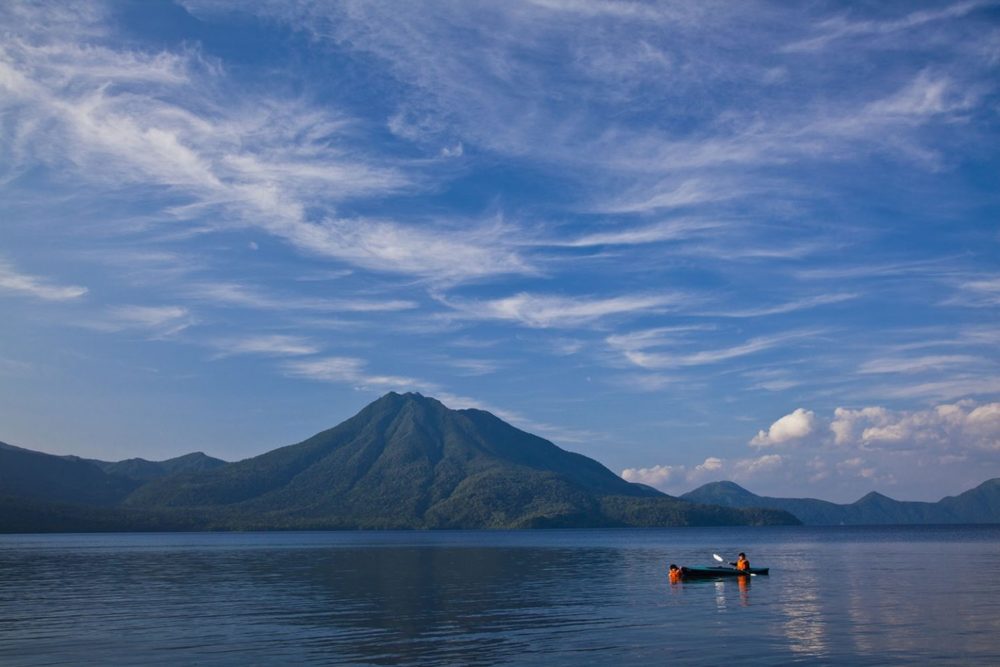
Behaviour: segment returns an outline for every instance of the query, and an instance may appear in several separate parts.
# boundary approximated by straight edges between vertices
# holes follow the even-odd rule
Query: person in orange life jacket
[[[672,563],[669,567],[669,575],[670,583],[678,583],[681,579],[681,571],[679,567]]]
[[[750,562],[746,557],[745,553],[741,552],[738,556],[738,560],[735,562],[730,564],[734,566],[738,570],[745,571],[750,569]]]

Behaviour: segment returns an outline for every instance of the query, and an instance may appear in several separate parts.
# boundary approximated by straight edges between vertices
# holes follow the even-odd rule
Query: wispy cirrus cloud
[[[1000,276],[990,275],[962,281],[957,284],[957,294],[945,300],[943,305],[955,305],[967,307],[988,308],[993,308],[1000,305]]]
[[[462,316],[474,319],[513,321],[532,328],[573,327],[588,325],[608,317],[635,315],[644,312],[665,312],[690,299],[685,294],[631,295],[609,297],[577,297],[524,293],[520,293],[509,297],[482,301],[442,299],[443,303],[455,309]]]
[[[25,34],[9,41],[0,56],[0,86],[5,91],[2,107],[13,130],[13,160],[7,167],[17,173],[40,163],[73,171],[76,178],[101,186],[163,188],[188,201],[164,208],[164,215],[183,220],[211,218],[218,229],[253,227],[267,232],[304,252],[368,269],[453,282],[534,270],[512,245],[503,242],[506,233],[492,221],[460,225],[447,231],[435,223],[408,224],[393,220],[310,215],[310,207],[327,208],[353,198],[393,194],[418,187],[420,179],[418,164],[404,169],[386,158],[364,153],[356,146],[354,122],[349,118],[303,100],[287,100],[257,95],[241,97],[226,79],[225,71],[196,52],[146,52],[118,50],[73,40],[80,34],[58,35],[21,22]]]
[[[818,331],[795,331],[752,338],[736,345],[712,349],[680,352],[635,350],[625,349],[622,354],[628,361],[641,368],[653,370],[713,364],[762,352],[799,340],[804,340],[817,336]]]
[[[121,305],[107,308],[103,317],[82,323],[83,325],[97,330],[113,332],[130,331],[138,331],[146,334],[153,338],[168,338],[178,334],[196,323],[196,318],[187,308],[175,305],[152,306],[148,305]]]
[[[958,2],[942,8],[915,11],[899,18],[884,20],[851,20],[846,16],[840,16],[822,21],[816,26],[817,35],[790,43],[781,49],[786,52],[812,52],[820,50],[839,40],[869,36],[887,36],[921,27],[925,25],[963,16],[984,7],[995,5],[989,0],[977,0],[966,2]]]
[[[719,230],[729,227],[729,223],[711,220],[670,220],[650,225],[606,227],[603,231],[597,231],[574,238],[542,240],[536,243],[541,246],[583,248],[599,246],[640,245],[673,241],[682,241],[701,238],[715,234]]]
[[[189,297],[222,306],[239,307],[263,310],[286,311],[316,311],[362,313],[387,312],[415,309],[419,304],[411,300],[397,299],[362,299],[358,298],[338,299],[311,298],[273,294],[256,286],[230,282],[197,282],[186,285],[185,292]]]
[[[376,374],[367,371],[367,361],[354,357],[331,356],[287,362],[283,367],[288,376],[325,382],[343,383],[365,389],[409,391],[424,386],[419,380],[402,376]]]
[[[299,27],[320,39],[383,58],[396,76],[415,91],[401,115],[437,121],[407,124],[422,130],[406,135],[413,139],[455,138],[505,154],[537,156],[544,148],[541,158],[651,176],[640,187],[606,194],[605,201],[620,201],[615,211],[638,211],[704,200],[704,189],[695,184],[719,181],[717,170],[713,179],[697,179],[663,190],[662,174],[724,169],[761,165],[835,158],[844,153],[845,138],[878,151],[895,151],[915,138],[898,133],[887,143],[886,126],[905,127],[886,115],[884,87],[863,88],[854,98],[832,105],[828,97],[791,109],[769,104],[766,92],[773,86],[775,65],[759,66],[755,54],[772,53],[776,35],[802,32],[802,18],[755,2],[722,16],[699,8],[650,9],[657,19],[639,18],[647,12],[612,12],[624,29],[607,31],[608,12],[569,10],[561,4],[520,3],[508,10],[456,7],[403,10],[396,5],[376,3],[346,7],[286,3],[257,6],[254,11]],[[722,88],[731,91],[735,103],[711,130],[675,134],[630,126],[629,117],[601,126],[579,105],[558,104],[558,99],[591,100],[594,111],[604,110],[608,98],[634,104],[637,115],[657,103],[669,112],[686,113],[695,98],[714,108],[719,102],[705,92]],[[900,26],[963,17],[980,5],[967,3],[938,13],[914,14],[899,20]],[[571,80],[541,66],[538,59],[570,52],[579,70]],[[746,19],[767,14],[772,30],[745,31]],[[208,14],[237,6],[190,2],[194,11]],[[887,31],[891,21],[872,29],[840,26],[839,34]],[[785,69],[808,66],[787,55]],[[729,189],[743,197],[760,187]],[[669,71],[670,91],[657,85]],[[544,90],[554,104],[538,105]],[[766,119],[760,112],[763,107],[772,112]],[[704,48],[704,58],[691,56]],[[735,110],[745,101],[745,113]]]
[[[287,356],[303,356],[316,354],[320,352],[321,348],[308,340],[300,336],[276,334],[245,337],[236,339],[221,339],[215,341],[211,344],[219,350],[218,358],[242,355]]]
[[[790,313],[796,311],[814,308],[821,306],[839,303],[857,298],[859,295],[855,293],[836,293],[832,294],[825,294],[788,301],[784,303],[768,306],[764,306],[748,309],[738,309],[704,313],[706,315],[729,318],[751,318]]]
[[[23,295],[47,301],[68,301],[78,299],[88,293],[88,288],[80,286],[53,284],[51,280],[35,275],[20,272],[10,263],[0,258],[0,291]]]
[[[917,357],[903,358],[881,358],[868,361],[862,364],[858,371],[863,374],[886,374],[903,373],[910,374],[955,367],[965,367],[975,365],[988,365],[988,361],[983,358],[970,355],[926,355]]]

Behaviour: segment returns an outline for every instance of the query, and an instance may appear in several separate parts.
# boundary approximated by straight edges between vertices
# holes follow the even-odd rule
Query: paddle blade
[[[723,558],[719,555],[717,554],[713,554],[713,557],[716,561],[721,562],[725,562]]]

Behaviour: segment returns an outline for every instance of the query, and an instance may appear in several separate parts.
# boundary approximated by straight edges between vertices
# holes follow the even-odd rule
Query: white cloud
[[[42,45],[14,38],[0,55],[0,103],[20,147],[8,169],[25,170],[40,162],[72,171],[77,178],[102,186],[121,188],[129,186],[167,188],[187,201],[168,210],[175,217],[209,219],[214,228],[256,227],[289,243],[301,251],[370,269],[454,283],[502,274],[527,274],[535,271],[518,252],[508,228],[493,221],[450,225],[431,220],[416,224],[385,220],[339,218],[331,214],[317,220],[310,207],[329,211],[334,203],[365,196],[383,196],[419,187],[420,171],[412,164],[405,170],[348,146],[355,131],[351,120],[316,105],[256,95],[248,99],[228,90],[224,71],[204,62],[196,51],[148,53],[122,51],[58,39],[41,31],[32,38]]]
[[[461,157],[464,152],[463,144],[459,142],[451,146],[447,146],[441,149],[441,156],[446,158],[457,157]]]
[[[681,465],[658,465],[642,468],[626,468],[621,473],[621,477],[627,481],[646,484],[667,492],[680,493],[690,490],[695,486],[711,481],[726,479],[748,480],[779,470],[787,463],[785,457],[774,454],[728,461],[719,457],[707,457],[702,463],[691,466]]]
[[[74,300],[88,293],[88,288],[80,286],[62,286],[53,284],[45,278],[18,272],[10,263],[0,260],[0,290],[21,294],[48,301],[63,301]]]
[[[857,298],[858,294],[848,293],[836,293],[798,299],[771,306],[765,306],[753,308],[709,313],[704,314],[733,318],[753,318],[779,314],[784,314],[801,310],[814,308],[819,306],[839,303]]]
[[[522,293],[512,296],[488,301],[442,300],[446,304],[469,317],[476,319],[491,319],[513,321],[532,328],[571,327],[589,324],[609,316],[624,316],[647,312],[663,312],[683,301],[684,297],[676,295],[635,295],[604,298],[584,297],[570,297]]]
[[[945,305],[957,305],[969,307],[980,307],[991,308],[1000,305],[1000,276],[992,275],[962,282],[958,286],[960,293],[956,296],[945,301]]]
[[[791,413],[782,417],[773,423],[766,432],[762,430],[751,440],[750,444],[759,447],[766,447],[780,445],[800,440],[812,434],[816,427],[816,418],[814,412],[799,408]]]
[[[930,355],[914,358],[880,358],[866,362],[858,369],[861,374],[871,374],[920,373],[928,371],[958,366],[983,365],[987,363],[985,359],[969,355]]]
[[[755,458],[743,459],[735,462],[733,469],[733,476],[738,479],[744,479],[751,478],[759,474],[773,471],[779,468],[784,464],[785,460],[781,455],[775,454],[768,454]]]
[[[678,466],[656,465],[648,468],[627,468],[622,471],[621,477],[629,482],[646,484],[658,488],[678,478],[684,476],[684,466]]]
[[[1000,403],[987,403],[978,405],[970,400],[957,403],[942,404],[930,409],[910,411],[893,411],[878,406],[859,409],[837,408],[830,425],[835,445],[872,450],[901,447],[933,450],[939,453],[969,450],[1000,450]]]
[[[886,398],[905,399],[955,400],[970,396],[980,396],[985,397],[994,396],[1000,393],[1000,376],[990,375],[957,374],[942,380],[879,388],[881,395]]]
[[[732,189],[720,188],[717,184],[711,185],[696,179],[688,179],[676,185],[664,184],[659,187],[645,188],[637,193],[623,195],[615,201],[596,207],[596,212],[609,213],[630,213],[645,212],[689,206],[706,202],[728,199],[738,195]]]
[[[273,294],[254,286],[228,282],[220,282],[190,284],[185,290],[190,297],[219,305],[265,310],[296,310],[330,312],[352,312],[356,313],[400,311],[414,309],[419,305],[414,301],[398,299],[330,299],[310,298]]]
[[[132,330],[143,330],[155,338],[165,338],[180,333],[197,322],[188,309],[180,306],[162,306],[122,305],[107,308],[107,317],[100,320],[83,324],[95,329],[114,332]]]
[[[411,378],[399,376],[372,374],[366,370],[367,362],[358,358],[333,356],[321,358],[287,362],[284,367],[287,374],[294,377],[326,382],[345,383],[359,388],[405,391],[415,389],[419,390],[423,383]]]
[[[869,407],[859,410],[855,410],[839,407],[834,411],[834,418],[829,425],[834,437],[834,443],[838,445],[844,445],[853,441],[858,423],[875,421],[882,424],[888,419],[888,411],[880,407]]]
[[[500,366],[498,362],[492,360],[467,358],[463,359],[449,359],[444,363],[459,370],[461,375],[472,376],[479,376],[491,374],[497,371]]]
[[[975,0],[967,2],[961,2],[939,9],[919,10],[901,17],[883,20],[865,20],[851,21],[843,17],[836,17],[825,20],[817,24],[820,34],[788,44],[782,50],[786,52],[808,52],[822,50],[835,41],[854,37],[883,36],[914,29],[930,23],[934,23],[960,17],[992,3],[987,1]]]
[[[633,350],[626,350],[623,355],[635,365],[647,369],[660,369],[711,364],[762,352],[785,344],[793,340],[809,337],[816,333],[811,331],[798,331],[753,338],[741,344],[730,347],[681,353],[657,352],[648,352]]]
[[[339,259],[360,267],[392,273],[410,274],[446,283],[480,279],[498,275],[533,274],[538,272],[519,252],[513,240],[519,237],[518,233],[499,219],[478,223],[470,222],[460,227],[452,225],[407,225],[384,220],[362,219],[351,220],[327,219],[321,224],[299,223],[277,231],[302,248],[318,254]]]
[[[236,339],[215,341],[214,346],[220,350],[219,357],[225,357],[239,355],[294,356],[310,355],[319,352],[319,348],[305,339],[298,336],[282,335],[269,335],[253,336]]]
[[[696,466],[695,469],[696,472],[713,472],[723,469],[724,460],[716,457],[708,457],[703,463]]]
[[[610,226],[605,231],[598,231],[575,238],[563,239],[548,239],[536,242],[537,245],[546,246],[584,248],[597,246],[638,245],[685,240],[704,236],[729,225],[718,221],[688,220],[670,220],[649,225],[624,227],[620,225]]]

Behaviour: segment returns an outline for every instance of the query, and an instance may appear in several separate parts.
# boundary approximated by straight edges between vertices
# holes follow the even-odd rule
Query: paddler
[[[671,564],[668,571],[670,583],[673,584],[681,582],[681,569],[675,564]]]
[[[738,558],[736,562],[731,564],[739,571],[748,571],[750,568],[750,562],[746,557],[745,553],[742,552],[738,554]]]

